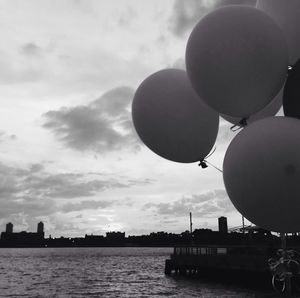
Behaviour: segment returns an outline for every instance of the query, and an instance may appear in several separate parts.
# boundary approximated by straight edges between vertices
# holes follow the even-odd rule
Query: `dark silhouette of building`
[[[107,232],[106,234],[106,238],[109,240],[121,240],[125,239],[125,232]]]
[[[38,234],[42,234],[44,238],[44,226],[43,222],[39,222],[37,226],[37,232]]]
[[[107,232],[106,235],[106,240],[107,244],[114,246],[117,246],[124,245],[125,241],[125,232]]]
[[[13,233],[13,224],[10,222],[6,224],[6,233]]]
[[[130,236],[126,237],[124,232],[107,232],[106,237],[101,235],[86,235],[82,237],[71,238],[67,237],[52,238],[51,235],[46,240],[44,237],[44,226],[43,222],[39,222],[37,226],[37,232],[13,232],[13,223],[6,224],[6,231],[1,233],[0,247],[92,247],[127,246],[162,247],[196,245],[248,245],[252,247],[254,245],[278,245],[280,242],[280,237],[274,235],[267,231],[255,226],[251,226],[244,228],[242,232],[240,227],[235,228],[228,230],[226,217],[218,217],[219,231],[214,231],[210,229],[194,229],[191,234],[188,230],[184,232],[176,234],[162,231],[158,232],[153,232],[148,235]],[[295,235],[287,238],[287,244],[300,245],[300,236]]]
[[[39,247],[44,246],[44,226],[42,222],[40,222],[37,229],[37,233],[28,232],[24,231],[16,233],[13,232],[13,224],[9,222],[6,226],[6,231],[1,233],[1,246],[8,247]]]
[[[228,232],[227,218],[222,216],[223,217],[219,217],[218,220],[219,232],[222,233],[227,234]]]
[[[50,237],[47,239],[45,239],[45,246],[48,247],[68,247],[77,246],[74,244],[74,240],[71,238],[62,237],[62,236],[58,238],[52,238],[50,234]]]
[[[105,245],[105,237],[101,235],[87,235],[86,233],[84,240],[84,246],[101,246]]]

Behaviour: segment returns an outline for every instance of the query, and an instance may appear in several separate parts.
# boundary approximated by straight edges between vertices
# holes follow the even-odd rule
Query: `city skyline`
[[[17,232],[14,228],[14,224],[11,222],[9,222],[5,224],[5,229],[1,232],[10,233],[37,233],[41,233],[45,234],[45,229],[44,224],[41,220],[40,222],[36,223],[36,226],[35,231],[25,231],[17,230]],[[227,218],[223,216],[222,216],[218,218],[217,230],[221,232],[226,233],[229,231],[235,231],[241,228],[240,226],[236,227],[230,227],[228,230]],[[192,228],[192,214],[190,214],[190,228],[180,232],[183,233],[181,232],[187,233],[185,232],[191,233],[196,230],[202,229],[204,228],[200,227]],[[125,236],[126,231],[106,231],[106,235],[108,233],[124,233]],[[154,232],[149,232],[152,233],[167,233],[167,231],[152,231]],[[51,235],[48,236],[51,237]],[[89,234],[84,234],[87,235]]]
[[[241,225],[241,216],[233,207],[224,189],[222,174],[212,167],[203,170],[196,164],[181,164],[162,159],[143,145],[133,129],[130,110],[132,98],[137,87],[147,76],[161,69],[173,67],[184,69],[185,46],[190,32],[199,18],[211,10],[225,4],[238,3],[253,5],[255,1],[225,1],[221,0],[191,1],[170,0],[141,2],[137,1],[44,1],[32,0],[28,1],[1,1],[0,6],[1,21],[0,90],[1,99],[0,123],[0,229],[4,230],[6,222],[13,222],[16,230],[34,230],[36,222],[43,221],[47,227],[46,235],[74,237],[84,234],[104,234],[108,231],[126,231],[134,236],[162,230],[175,233],[189,228],[189,212],[193,212],[194,227],[217,229],[216,218],[223,215],[227,217],[229,226]],[[215,152],[208,160],[220,169],[226,148],[235,134],[230,129],[231,124],[221,119]]]

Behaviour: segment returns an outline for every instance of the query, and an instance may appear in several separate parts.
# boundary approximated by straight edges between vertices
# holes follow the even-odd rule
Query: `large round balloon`
[[[191,86],[185,71],[176,69],[166,69],[157,72],[145,79],[138,88],[135,94],[132,105],[132,117],[135,128],[142,141],[153,151],[164,158],[174,161],[188,163],[201,160],[207,156],[215,142],[218,131],[219,115],[205,104],[198,96]]]
[[[262,109],[274,98],[281,88],[285,80],[288,67],[288,53],[285,38],[279,26],[266,14],[257,9],[250,7],[233,5],[218,9],[208,14],[200,20],[193,30],[189,38],[186,49],[186,64],[187,72],[193,86],[201,98],[214,109],[220,113],[236,117],[246,118]]]
[[[270,231],[283,232],[300,232],[300,168],[300,140],[299,136],[300,128],[300,121],[296,119],[288,117],[269,117],[252,123],[248,126],[235,137],[229,146],[225,155],[223,166],[223,176],[226,189],[230,199],[238,211],[250,221],[257,225]]]
[[[289,62],[292,66],[300,57],[300,4],[300,0],[259,0],[257,3],[257,8],[265,12],[271,16],[278,24],[282,29],[286,38],[289,50]]]
[[[280,109],[282,105],[283,99],[283,87],[278,94],[275,97],[268,105],[258,112],[252,115],[247,119],[245,119],[247,124],[249,124],[260,119],[273,116],[277,114]],[[242,119],[238,117],[234,117],[223,114],[221,114],[221,117],[233,124],[237,125],[244,119]]]
[[[300,59],[293,67],[289,72],[284,88],[283,99],[283,106],[284,114],[287,116],[296,118],[300,119]]]

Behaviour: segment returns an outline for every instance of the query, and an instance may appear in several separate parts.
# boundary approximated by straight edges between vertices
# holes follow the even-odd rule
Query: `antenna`
[[[192,212],[190,212],[190,234],[192,235],[193,230],[192,229]]]
[[[244,217],[242,214],[242,223],[243,235],[245,235],[245,226]]]

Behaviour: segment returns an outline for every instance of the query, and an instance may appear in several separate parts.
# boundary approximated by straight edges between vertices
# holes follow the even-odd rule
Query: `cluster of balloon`
[[[300,178],[300,140],[298,136],[300,129],[300,105],[299,101],[300,93],[299,83],[300,79],[300,41],[298,37],[300,33],[299,19],[300,7],[300,1],[296,0],[287,1],[277,0],[258,0],[257,10],[268,14],[282,31],[279,35],[281,40],[282,34],[287,42],[288,48],[287,57],[285,52],[277,53],[281,56],[282,61],[288,57],[288,62],[292,69],[287,73],[287,65],[280,80],[286,80],[284,86],[272,102],[259,112],[251,114],[251,124],[244,129],[233,139],[226,152],[223,164],[223,176],[225,187],[230,198],[237,210],[253,223],[268,230],[282,233],[295,232],[300,232],[300,222],[299,218],[300,206],[299,196],[300,192],[300,186],[298,182]],[[285,117],[266,117],[275,114],[282,98]],[[240,119],[223,115],[224,118],[234,123]],[[275,34],[275,31],[268,30],[267,34]],[[261,81],[266,86],[267,79]],[[235,116],[224,111],[226,115]],[[280,72],[276,71],[277,77]]]
[[[268,117],[276,114],[282,105],[283,89],[287,76],[291,53],[287,45],[285,33],[272,17],[260,9],[240,6],[230,6],[215,10],[200,20],[193,30],[189,38],[186,49],[186,66],[188,75],[192,85],[200,97],[223,117],[234,124],[244,119],[248,119],[250,124],[233,139],[226,152],[223,167],[223,177],[226,190],[232,202],[238,211],[250,221],[268,230],[280,232],[291,232],[300,231],[300,222],[299,218],[300,204],[297,199],[300,192],[300,186],[297,181],[300,177],[300,141],[297,141],[297,135],[300,130],[300,121],[286,117]],[[274,1],[267,1],[272,6]],[[294,87],[289,90],[296,88],[296,82]]]
[[[300,27],[297,23],[300,6],[300,0],[260,0],[257,8],[235,5],[219,8],[204,16],[193,29],[186,45],[186,71],[175,69],[165,69],[152,74],[141,83],[135,94],[132,105],[132,117],[135,128],[142,141],[153,151],[162,157],[173,161],[187,163],[204,160],[213,147],[218,132],[219,114],[229,121],[235,124],[240,120],[250,119],[249,124],[236,135],[226,151],[223,166],[223,177],[226,190],[233,204],[248,220],[268,230],[286,233],[300,231],[300,202],[298,198],[300,194],[300,139],[298,135],[300,128],[300,120],[288,117],[267,117],[276,114],[282,104],[282,97],[292,100],[284,109],[287,115],[296,105],[297,115],[290,115],[300,118],[300,110],[296,99],[300,91],[297,82],[300,75],[300,65],[296,64],[283,87],[287,77],[289,63],[294,63],[300,52],[300,40],[293,39],[300,34]],[[291,24],[286,23],[291,19]]]
[[[200,100],[198,96],[191,86],[185,71],[177,69],[164,69],[153,74],[148,77],[141,83],[136,92],[132,104],[132,115],[134,126],[139,136],[146,146],[162,157],[175,162],[190,163],[203,160],[211,150],[215,142],[217,136],[219,124],[219,115]]]

